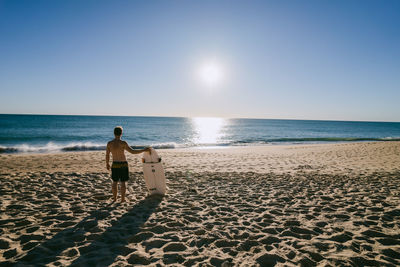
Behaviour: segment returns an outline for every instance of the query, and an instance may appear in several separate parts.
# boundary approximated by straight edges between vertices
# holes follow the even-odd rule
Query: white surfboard
[[[146,186],[150,195],[165,195],[166,191],[166,182],[164,170],[161,161],[161,159],[153,148],[151,148],[151,154],[148,152],[144,152],[142,160],[143,164],[143,169]]]

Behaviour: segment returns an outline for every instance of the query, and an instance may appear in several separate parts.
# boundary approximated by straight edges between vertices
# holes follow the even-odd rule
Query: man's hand
[[[107,170],[110,170],[110,164],[108,163],[106,163],[106,166]]]
[[[147,147],[146,149],[145,147],[145,152],[149,152],[150,155],[151,153],[151,147]]]

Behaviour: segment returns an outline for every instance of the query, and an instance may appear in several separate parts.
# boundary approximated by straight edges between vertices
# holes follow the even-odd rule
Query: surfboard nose
[[[156,163],[161,162],[161,157],[159,157],[155,149],[151,148],[151,153],[147,152],[144,152],[143,155],[142,159],[142,163]]]

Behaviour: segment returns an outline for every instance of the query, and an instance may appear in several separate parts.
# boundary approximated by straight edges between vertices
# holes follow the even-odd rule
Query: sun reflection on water
[[[194,132],[193,142],[198,145],[215,145],[219,143],[222,139],[224,135],[223,129],[227,124],[227,120],[223,118],[203,117],[197,117],[191,119]]]

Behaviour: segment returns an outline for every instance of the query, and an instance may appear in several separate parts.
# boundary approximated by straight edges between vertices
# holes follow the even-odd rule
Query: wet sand
[[[129,155],[131,177],[128,188],[128,204],[111,203],[110,175],[105,169],[104,152],[76,152],[44,155],[40,154],[0,155],[0,198],[1,202],[0,235],[0,265],[76,265],[121,266],[134,264],[240,266],[292,266],[301,265],[306,266],[369,265],[400,266],[400,142],[247,147],[239,148],[159,150],[166,170],[168,193],[164,198],[147,196],[139,156]]]

